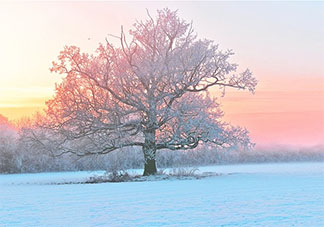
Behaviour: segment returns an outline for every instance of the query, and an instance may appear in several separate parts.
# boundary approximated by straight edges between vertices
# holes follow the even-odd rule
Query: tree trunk
[[[156,153],[155,134],[155,130],[149,130],[151,131],[144,132],[145,140],[143,148],[144,158],[145,163],[144,168],[144,172],[143,174],[144,176],[153,175],[157,173],[156,162]]]
[[[156,163],[155,159],[147,159],[146,161],[145,159],[144,171],[143,176],[153,175],[157,173]]]

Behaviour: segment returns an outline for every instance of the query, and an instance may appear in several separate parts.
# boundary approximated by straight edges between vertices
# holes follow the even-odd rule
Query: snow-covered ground
[[[274,164],[230,165],[201,167],[199,172],[212,172],[223,173],[224,175],[196,180],[177,180],[92,184],[68,184],[58,185],[54,183],[81,181],[95,174],[103,174],[103,172],[74,172],[30,174],[0,175],[0,226],[124,226],[308,226],[324,226],[324,163],[282,163]]]

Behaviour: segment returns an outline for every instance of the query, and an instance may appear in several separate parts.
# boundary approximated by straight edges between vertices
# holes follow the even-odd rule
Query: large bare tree
[[[60,142],[56,143],[58,155],[69,152],[82,156],[96,154],[105,154],[121,148],[138,146],[142,148],[145,160],[144,175],[156,174],[156,151],[163,149],[192,149],[205,142],[213,143],[219,146],[234,146],[238,145],[247,146],[251,144],[246,130],[239,127],[233,127],[221,121],[222,114],[216,101],[210,96],[208,89],[212,87],[246,89],[253,92],[257,82],[249,70],[234,75],[237,65],[228,61],[233,51],[221,51],[212,41],[198,39],[192,28],[192,24],[186,22],[177,16],[177,12],[166,9],[156,11],[158,15],[153,19],[148,12],[148,20],[136,22],[131,31],[127,42],[125,32],[121,31],[119,48],[114,46],[107,40],[99,46],[95,55],[80,52],[79,48],[74,46],[66,47],[59,54],[58,61],[54,62],[51,71],[66,75],[61,84],[57,85],[55,97],[47,102],[47,119],[42,125],[55,133]]]

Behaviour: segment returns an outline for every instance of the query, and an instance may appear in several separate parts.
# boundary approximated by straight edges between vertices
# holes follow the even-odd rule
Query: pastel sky
[[[254,95],[244,91],[235,91],[228,89],[225,98],[220,98],[225,114],[225,119],[233,124],[243,126],[249,129],[253,141],[259,144],[277,144],[308,145],[323,144],[324,138],[324,2],[131,2],[32,2],[0,3],[0,113],[12,120],[25,116],[30,116],[36,111],[45,108],[44,102],[54,95],[54,84],[60,81],[60,76],[49,73],[49,67],[64,45],[76,45],[86,52],[94,52],[99,42],[103,42],[106,36],[114,42],[107,34],[119,34],[121,24],[127,31],[136,19],[146,18],[146,8],[154,15],[156,9],[167,7],[179,10],[179,16],[188,21],[193,21],[193,26],[200,37],[214,40],[223,49],[233,49],[236,54],[232,60],[240,64],[239,70],[250,68],[260,82]],[[219,93],[216,89],[214,95]]]

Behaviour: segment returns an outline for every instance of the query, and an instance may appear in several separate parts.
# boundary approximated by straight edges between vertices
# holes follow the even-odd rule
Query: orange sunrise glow
[[[251,14],[242,18],[239,4],[209,3],[221,13],[210,12],[208,3],[184,3],[158,2],[134,3],[100,2],[92,3],[84,2],[74,3],[35,2],[31,3],[1,3],[0,12],[1,27],[0,48],[0,114],[12,121],[25,117],[29,117],[45,108],[45,102],[55,95],[55,83],[61,82],[61,76],[49,72],[49,68],[64,45],[79,45],[82,51],[93,53],[98,44],[111,34],[119,34],[121,24],[128,30],[135,18],[142,18],[146,8],[152,11],[158,8],[168,6],[174,9],[180,8],[179,14],[188,21],[192,20],[199,36],[215,40],[224,49],[231,48],[236,53],[234,59],[241,64],[239,69],[249,67],[259,82],[254,95],[244,91],[235,91],[228,88],[224,98],[219,98],[225,114],[225,120],[233,124],[245,127],[249,130],[253,141],[259,144],[282,144],[311,145],[322,144],[324,140],[324,106],[323,25],[315,12],[308,20],[299,22],[298,13],[304,9],[303,2],[292,7],[287,3],[279,4],[263,3],[251,5]],[[252,30],[245,32],[239,25],[244,24]],[[305,7],[309,12],[316,11],[316,3],[313,7]],[[226,15],[225,10],[232,10],[238,14]],[[258,12],[266,11],[265,15],[252,10],[258,8]],[[211,91],[215,94],[219,93],[218,89]],[[275,16],[268,12],[277,12]],[[111,36],[112,42],[117,42]],[[290,15],[284,18],[285,13]]]

